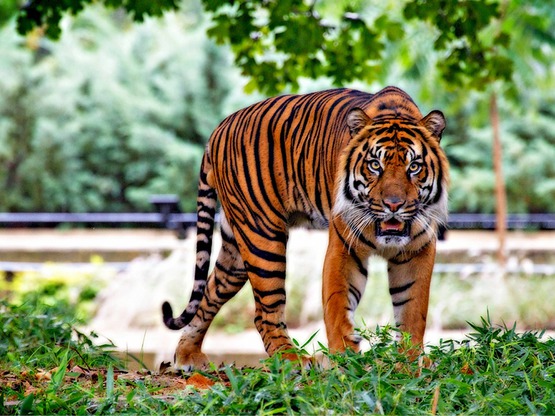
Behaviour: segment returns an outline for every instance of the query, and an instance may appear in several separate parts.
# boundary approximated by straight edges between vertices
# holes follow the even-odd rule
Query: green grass
[[[537,332],[519,332],[513,327],[496,327],[487,318],[472,326],[472,332],[463,342],[444,340],[439,345],[428,347],[427,355],[433,364],[432,368],[419,368],[418,362],[409,362],[399,351],[391,329],[361,330],[362,336],[371,342],[371,349],[363,354],[330,355],[323,346],[321,353],[329,363],[323,368],[302,369],[295,364],[276,357],[266,360],[261,368],[214,368],[200,376],[216,383],[209,389],[197,389],[183,384],[188,375],[160,375],[145,373],[125,373],[111,354],[111,346],[94,347],[90,337],[75,331],[72,306],[66,304],[46,305],[38,298],[28,297],[19,305],[1,302],[0,327],[0,414],[111,414],[158,414],[162,413],[191,414],[378,414],[555,414],[555,341]]]
[[[362,334],[373,341],[373,348],[364,355],[352,354],[330,357],[332,368],[321,370],[296,371],[294,364],[272,359],[266,363],[268,371],[227,369],[226,374],[231,381],[228,385],[221,384],[203,393],[196,393],[183,401],[189,411],[201,414],[224,413],[299,413],[304,414],[329,413],[352,414],[356,413],[403,414],[457,413],[502,414],[529,413],[552,414],[555,410],[555,344],[553,340],[541,341],[538,334],[530,332],[519,334],[512,329],[491,328],[486,320],[479,326],[474,326],[475,332],[464,342],[445,341],[439,346],[431,348],[428,355],[434,363],[433,369],[419,369],[417,363],[408,362],[391,340],[391,331],[366,332]],[[439,399],[434,405],[435,394]]]

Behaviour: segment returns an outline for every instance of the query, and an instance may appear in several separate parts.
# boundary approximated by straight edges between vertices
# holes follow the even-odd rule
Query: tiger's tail
[[[178,317],[173,318],[173,311],[171,305],[167,301],[163,303],[162,307],[163,319],[165,325],[170,329],[176,330],[185,327],[192,319],[195,315],[202,299],[206,285],[210,263],[210,258],[212,247],[212,241],[217,199],[217,194],[212,182],[212,166],[206,152],[202,161],[198,186],[197,207],[197,230],[196,253],[196,265],[193,289],[187,306]]]

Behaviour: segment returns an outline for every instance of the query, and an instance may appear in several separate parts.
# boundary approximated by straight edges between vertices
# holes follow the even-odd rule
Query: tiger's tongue
[[[392,219],[385,221],[384,220],[381,224],[381,230],[384,231],[396,231],[400,232],[403,231],[404,227],[404,222],[401,222],[393,218]]]

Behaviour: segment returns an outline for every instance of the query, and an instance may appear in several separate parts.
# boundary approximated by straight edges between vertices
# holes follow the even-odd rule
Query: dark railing
[[[496,227],[496,216],[493,214],[462,214],[450,214],[449,217],[447,227],[441,227],[439,231],[439,240],[445,240],[447,230],[494,230]],[[507,217],[507,229],[512,230],[555,230],[555,214],[509,214]]]
[[[104,227],[121,228],[126,226],[156,228],[164,228],[176,231],[179,237],[184,237],[186,229],[196,225],[196,214],[182,212],[178,197],[174,195],[155,195],[150,198],[150,202],[157,212],[141,213],[38,213],[0,213],[0,228],[10,228],[21,227],[25,228],[40,227],[52,228],[64,224],[84,225],[90,227]]]
[[[55,227],[62,224],[76,224],[94,227],[113,227],[117,228],[125,226],[163,228],[175,230],[179,237],[183,237],[187,228],[191,227],[196,225],[196,214],[190,213],[183,213],[180,207],[178,196],[173,195],[156,195],[151,197],[150,202],[155,208],[156,212],[146,213],[0,213],[0,228],[17,227]],[[548,214],[509,214],[507,218],[507,228],[513,230],[555,230],[555,213]],[[449,216],[447,229],[458,230],[468,230],[472,229],[489,230],[495,229],[496,219],[494,214],[455,214]]]
[[[534,230],[555,230],[555,213],[542,213],[540,214],[508,214],[507,219],[507,228],[513,230],[527,229]],[[480,229],[491,230],[495,229],[496,223],[496,218],[494,214],[452,214],[449,216],[448,229]]]

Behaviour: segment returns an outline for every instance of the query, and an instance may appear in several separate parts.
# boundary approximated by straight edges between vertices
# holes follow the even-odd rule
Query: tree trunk
[[[500,135],[499,116],[496,93],[492,91],[490,99],[490,116],[493,132],[493,164],[495,176],[496,220],[496,230],[498,238],[498,243],[497,260],[500,266],[504,267],[506,263],[506,242],[507,220],[507,207],[505,183],[503,172],[502,159],[502,148]]]

